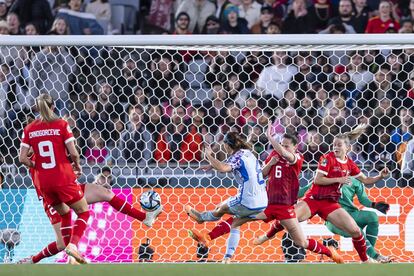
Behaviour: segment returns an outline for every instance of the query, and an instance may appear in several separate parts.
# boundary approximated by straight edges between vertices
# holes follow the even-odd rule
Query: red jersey
[[[400,24],[396,21],[392,19],[390,19],[384,22],[377,16],[372,18],[368,21],[368,23],[365,32],[366,33],[386,33],[389,29],[393,28],[397,33],[400,28]]]
[[[326,177],[331,178],[335,178],[348,176],[352,176],[357,177],[361,175],[361,171],[353,161],[347,157],[344,161],[336,158],[334,152],[331,152],[327,154],[320,157],[318,165],[317,173],[322,173]],[[333,200],[337,202],[342,194],[340,189],[342,185],[339,183],[335,183],[328,185],[318,185],[314,182],[311,189],[308,194],[311,198],[318,199],[328,199]]]
[[[301,171],[304,158],[299,152],[294,154],[295,158],[294,162],[290,163],[280,155],[274,149],[265,161],[266,165],[272,158],[276,156],[280,160],[270,168],[267,188],[268,200],[268,205],[292,205],[296,203],[298,197],[299,185],[299,175]]]
[[[32,147],[35,159],[34,178],[38,184],[40,189],[51,185],[56,186],[63,186],[76,180],[76,177],[73,171],[71,163],[67,158],[66,149],[66,144],[71,141],[75,140],[71,130],[66,121],[62,119],[59,119],[52,122],[45,122],[40,120],[36,120],[24,128],[21,145],[28,148]]]

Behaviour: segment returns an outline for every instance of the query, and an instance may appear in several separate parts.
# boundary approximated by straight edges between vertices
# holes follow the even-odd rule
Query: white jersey
[[[235,178],[238,185],[238,193],[236,197],[242,205],[251,210],[267,208],[268,201],[265,182],[263,178],[262,171],[259,162],[251,151],[242,149],[230,156],[226,162],[228,164],[232,167]]]

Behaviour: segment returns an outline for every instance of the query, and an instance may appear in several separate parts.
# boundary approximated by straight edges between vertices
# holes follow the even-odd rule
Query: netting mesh
[[[93,214],[79,248],[92,262],[125,262],[138,261],[147,247],[153,248],[153,261],[178,261],[197,260],[206,256],[187,235],[187,229],[194,228],[201,230],[212,229],[216,224],[195,225],[183,211],[184,204],[190,204],[201,210],[208,210],[237,191],[232,176],[199,170],[204,163],[203,146],[210,143],[220,161],[226,157],[220,146],[225,133],[231,130],[239,132],[253,143],[255,152],[262,162],[270,152],[270,146],[264,133],[270,119],[279,137],[286,132],[296,133],[300,139],[299,150],[306,156],[301,177],[301,186],[312,180],[320,156],[328,151],[335,134],[349,130],[359,123],[369,123],[368,131],[353,145],[350,155],[367,175],[375,175],[386,165],[391,171],[393,176],[367,190],[372,201],[386,201],[392,205],[387,217],[379,213],[379,238],[375,248],[383,255],[393,255],[399,262],[412,260],[414,248],[414,220],[412,183],[412,152],[405,152],[406,147],[411,151],[410,142],[413,132],[414,49],[398,49],[379,46],[346,48],[339,45],[332,48],[314,47],[310,50],[287,49],[282,47],[274,51],[222,47],[205,49],[173,48],[160,49],[117,47],[0,47],[0,125],[1,169],[6,178],[2,188],[0,229],[15,228],[21,232],[21,242],[11,253],[15,260],[33,254],[55,238],[41,205],[38,201],[25,168],[18,163],[19,137],[28,115],[35,116],[34,99],[40,93],[49,93],[55,98],[57,113],[67,115],[82,156],[83,172],[80,182],[92,182],[103,166],[111,166],[113,175],[112,190],[139,208],[139,197],[144,189],[154,188],[161,196],[165,211],[151,229],[115,211],[104,202],[91,206]],[[243,262],[278,262],[296,256],[293,250],[282,251],[282,234],[264,246],[252,246],[253,238],[269,229],[270,225],[253,221],[242,227],[240,244],[234,259]],[[328,231],[318,217],[303,224],[305,233],[320,240],[331,237],[339,241],[340,251],[347,261],[359,260],[351,242]],[[220,237],[209,248],[207,260],[221,260],[225,250],[225,238]],[[6,246],[0,252],[0,261],[7,257],[11,249]],[[305,261],[320,261],[320,256],[308,253]],[[48,261],[63,261],[63,254]],[[286,243],[288,249],[293,249],[293,244]]]

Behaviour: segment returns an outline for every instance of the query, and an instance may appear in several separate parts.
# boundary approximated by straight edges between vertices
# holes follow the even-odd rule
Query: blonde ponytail
[[[366,130],[368,126],[367,124],[361,124],[359,125],[350,131],[343,134],[340,134],[335,137],[341,139],[346,140],[348,144],[353,141],[357,140]]]
[[[37,97],[36,103],[37,109],[40,114],[41,119],[42,121],[51,122],[59,118],[57,116],[54,112],[52,108],[54,104],[53,99],[50,95],[46,94],[41,94],[41,95]]]

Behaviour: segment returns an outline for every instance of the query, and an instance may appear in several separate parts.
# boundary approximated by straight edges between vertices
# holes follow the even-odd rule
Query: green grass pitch
[[[79,266],[63,265],[0,265],[0,276],[15,276],[19,275],[26,276],[64,276],[66,275],[75,276],[144,276],[148,275],[155,276],[163,276],[172,275],[181,276],[185,275],[206,276],[242,276],[246,275],[253,276],[322,276],[326,275],[333,276],[356,276],[360,275],[367,276],[414,276],[414,264],[347,264],[343,265],[327,264],[232,264],[228,265],[216,264],[145,264],[138,263],[134,264],[95,264]]]

